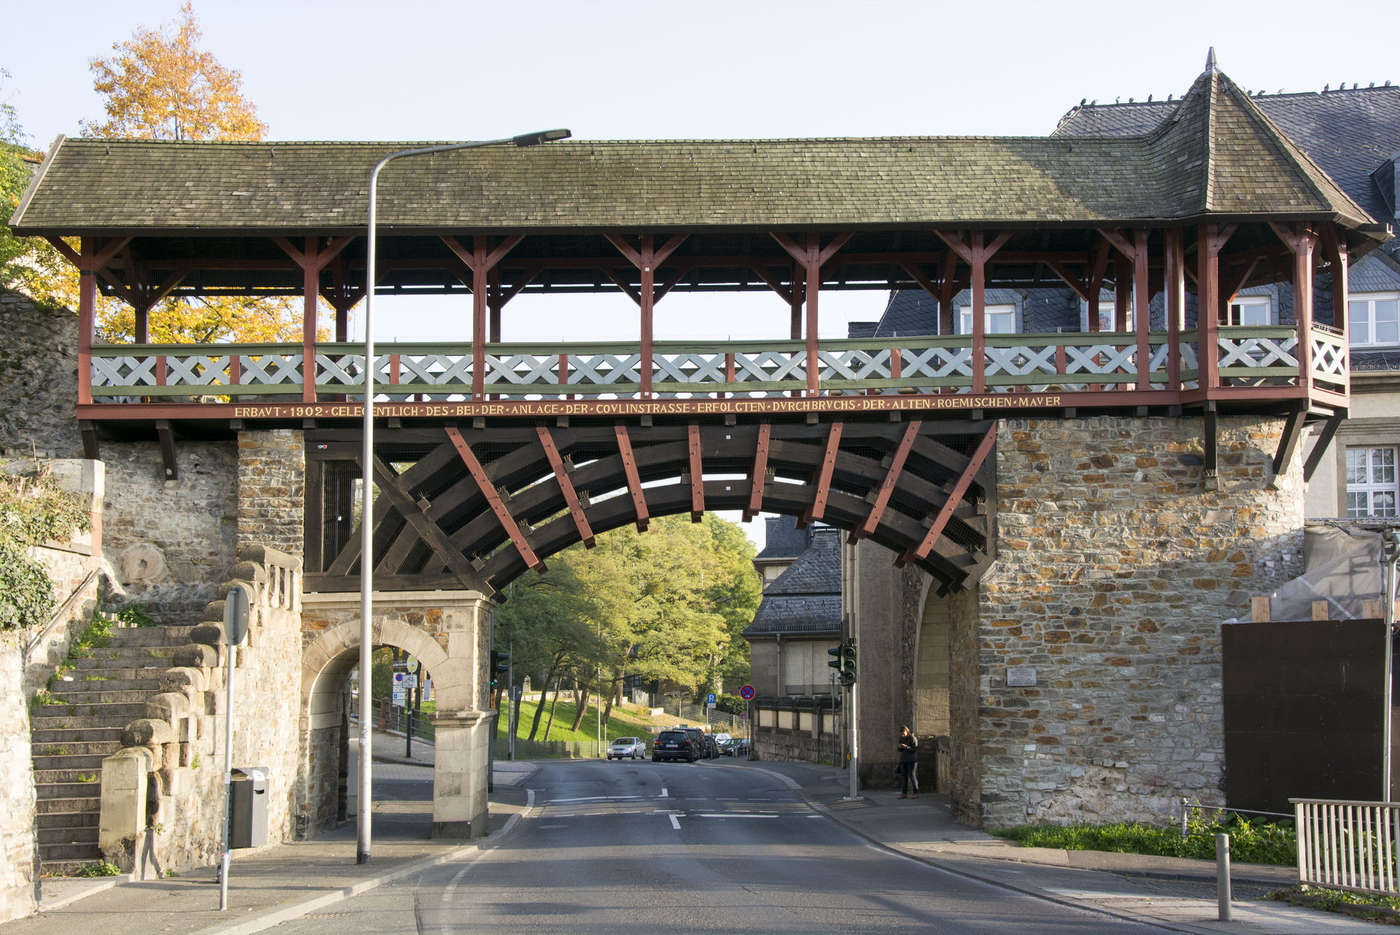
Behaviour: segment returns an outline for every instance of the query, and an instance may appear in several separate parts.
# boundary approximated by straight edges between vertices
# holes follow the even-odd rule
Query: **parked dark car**
[[[667,760],[684,760],[692,763],[702,755],[702,747],[689,731],[682,729],[667,729],[659,734],[652,746],[652,760],[656,762]]]
[[[713,737],[698,727],[684,726],[678,729],[685,731],[693,740],[698,757],[709,758],[714,758],[718,756],[717,748],[715,747]]]
[[[714,734],[703,734],[705,757],[712,759],[717,758],[720,754],[718,744]]]

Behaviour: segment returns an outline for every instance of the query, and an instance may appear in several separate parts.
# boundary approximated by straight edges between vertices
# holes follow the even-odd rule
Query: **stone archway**
[[[386,592],[374,596],[373,645],[398,647],[418,658],[433,676],[438,709],[432,719],[435,733],[435,754],[432,833],[434,837],[471,837],[486,833],[489,741],[495,718],[489,707],[487,674],[491,602],[475,591]],[[314,594],[304,595],[301,712],[302,786],[299,797],[299,832],[308,833],[333,821],[339,774],[338,769],[346,677],[358,663],[360,636],[359,595],[346,593]]]

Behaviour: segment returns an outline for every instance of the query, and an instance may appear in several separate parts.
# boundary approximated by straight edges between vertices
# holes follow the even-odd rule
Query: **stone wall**
[[[0,289],[0,331],[6,338],[0,345],[0,453],[22,455],[37,453],[42,457],[79,458],[84,454],[76,420],[77,382],[77,315],[65,309],[49,310],[18,293]]]
[[[1218,490],[1204,489],[1200,418],[1004,419],[997,444],[1000,541],[998,559],[976,593],[975,614],[955,604],[951,645],[954,794],[963,816],[993,826],[1041,821],[1166,820],[1179,795],[1219,803],[1223,776],[1220,621],[1248,614],[1251,595],[1267,593],[1301,571],[1303,483],[1297,458],[1272,490],[1270,465],[1284,421],[1273,417],[1220,418]],[[1018,667],[1035,685],[1008,686],[1009,667]]]
[[[162,692],[147,701],[147,719],[131,724],[123,739],[128,748],[103,763],[103,852],[109,859],[128,869],[146,828],[144,802],[109,801],[109,769],[136,755],[160,787],[154,852],[163,869],[179,870],[218,862],[224,811],[224,781],[227,651],[222,621],[224,588],[191,635],[192,643],[174,654],[177,665],[161,674]],[[293,838],[293,804],[298,791],[300,697],[295,678],[301,643],[300,561],[282,554],[244,547],[233,578],[254,591],[253,612],[246,643],[238,649],[234,678],[232,767],[265,767],[268,771],[268,843],[273,845]]]
[[[38,874],[35,829],[35,789],[32,768],[28,696],[22,686],[23,635],[12,631],[0,631],[0,749],[5,752],[0,758],[0,923],[31,914],[36,909]]]
[[[215,598],[219,585],[228,581],[234,564],[237,508],[237,449],[232,442],[176,442],[177,480],[166,480],[159,447],[154,441],[127,443],[103,443],[101,454],[106,465],[106,492],[103,527],[103,553],[116,572],[130,603],[143,604],[164,625],[186,625],[198,622],[204,606]]]
[[[261,544],[300,558],[304,550],[305,482],[305,450],[303,433],[297,430],[277,429],[240,432],[237,444],[237,536],[240,543]]]

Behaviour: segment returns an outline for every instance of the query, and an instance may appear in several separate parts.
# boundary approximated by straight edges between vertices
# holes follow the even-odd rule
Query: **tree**
[[[223,66],[212,53],[198,47],[202,34],[190,2],[185,2],[171,28],[156,30],[140,25],[129,40],[113,44],[114,57],[93,59],[89,66],[95,76],[94,87],[104,98],[105,122],[81,122],[85,137],[181,140],[261,140],[268,127],[257,118],[255,106],[243,95],[241,73]]]
[[[27,145],[28,137],[21,125],[13,105],[0,99],[0,288],[21,290],[31,294],[42,291],[34,287],[61,274],[63,264],[56,251],[44,241],[28,238],[16,238],[7,225],[29,182],[32,166],[37,165],[38,157]],[[10,76],[6,70],[0,69],[0,91]]]
[[[243,93],[240,72],[223,66],[212,53],[199,47],[202,35],[191,4],[186,2],[173,23],[161,29],[138,27],[129,40],[113,44],[113,56],[91,60],[95,89],[103,97],[106,120],[80,122],[86,137],[162,140],[261,140],[267,128]],[[164,299],[149,311],[148,340],[154,343],[269,342],[299,342],[302,333],[301,304],[290,299],[235,296]],[[79,275],[70,265],[59,263],[55,252],[46,247],[38,273],[26,281],[26,291],[44,303],[78,308]],[[135,336],[135,311],[128,303],[99,293],[95,313],[97,339],[108,342],[132,341]]]

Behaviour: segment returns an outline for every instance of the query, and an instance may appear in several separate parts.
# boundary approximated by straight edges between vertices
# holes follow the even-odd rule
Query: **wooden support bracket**
[[[823,519],[829,495],[830,486],[844,425],[842,421],[833,421],[829,427],[827,440],[822,462],[816,481],[816,485],[812,504],[800,520],[799,526],[806,526],[809,522]]]
[[[154,423],[158,437],[164,470],[164,480],[178,480],[178,474],[175,443],[170,423],[166,420],[159,420]]]
[[[376,456],[373,460],[373,472],[376,483],[392,505],[414,529],[448,570],[468,589],[481,590],[489,595],[491,591],[464,556],[454,547],[441,527],[423,512],[419,504],[404,488],[400,478],[389,465]],[[362,557],[361,568],[369,565],[373,557]],[[457,431],[450,427],[446,430],[450,436]]]
[[[1307,411],[1306,403],[1300,405],[1289,414],[1272,463],[1272,476],[1269,486],[1273,489],[1279,489],[1282,476],[1286,473],[1293,460],[1302,434]]]
[[[973,479],[994,447],[997,434],[996,424],[994,421],[979,443],[922,541],[917,547],[902,554],[896,564],[904,564],[912,560],[921,560],[926,558],[970,486]]]
[[[874,504],[869,515],[862,525],[851,530],[847,541],[853,543],[872,534],[880,522],[922,424],[922,420],[917,419],[908,423],[898,446],[893,454],[889,468],[879,490]]]
[[[1218,489],[1217,434],[1218,430],[1216,405],[1215,401],[1208,401],[1205,405],[1203,416],[1203,488],[1212,491]]]
[[[1335,435],[1341,423],[1346,417],[1346,412],[1339,412],[1332,415],[1325,421],[1315,437],[1313,445],[1307,456],[1304,466],[1304,479],[1305,483],[1311,480],[1313,475],[1330,446]]]
[[[636,526],[639,532],[645,532],[649,524],[648,508],[641,484],[631,443],[625,425],[614,425],[620,455],[629,490],[634,506]]]
[[[695,524],[701,521],[705,509],[700,426],[694,422],[688,425],[688,449],[691,495],[691,519]]]
[[[743,511],[743,522],[749,522],[761,509],[766,481],[767,463],[770,443],[771,423],[764,422],[759,424],[756,441],[754,464],[751,477],[750,498],[746,507]]]
[[[528,544],[515,519],[506,507],[483,467],[456,427],[448,426],[445,431],[503,529],[527,566],[542,573],[547,569]],[[460,558],[460,554],[453,550],[453,554]]]
[[[595,544],[595,538],[558,450],[548,429],[543,426],[537,426],[536,430],[543,449],[554,473],[564,499],[585,547],[591,549]]]

